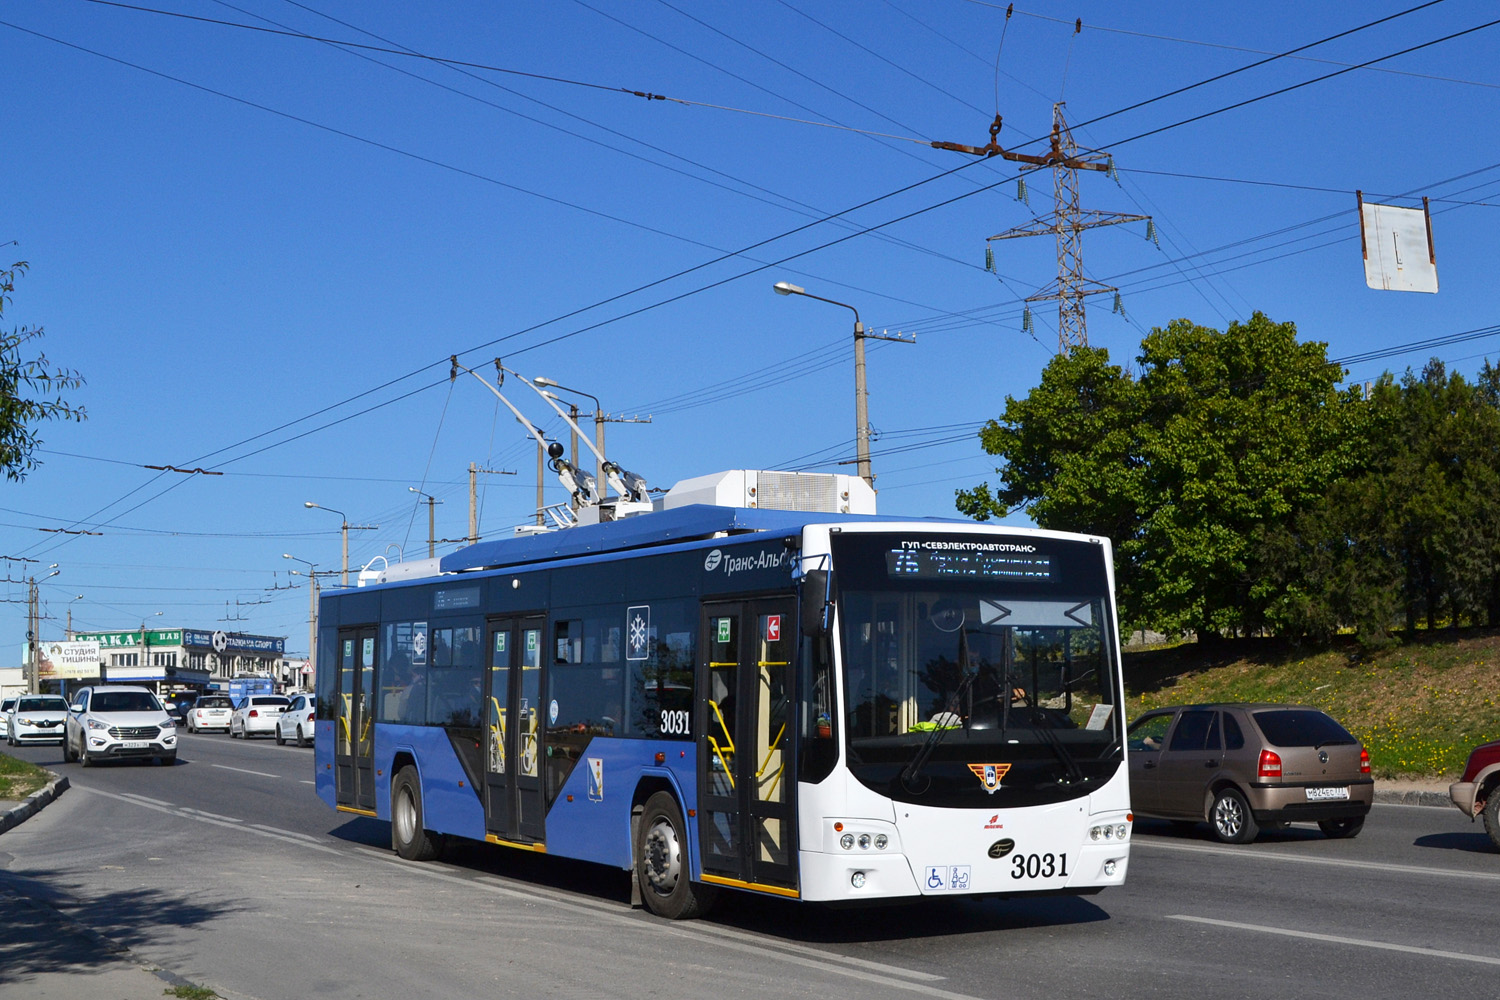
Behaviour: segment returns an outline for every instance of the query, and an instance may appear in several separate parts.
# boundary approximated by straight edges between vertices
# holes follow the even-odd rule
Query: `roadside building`
[[[217,630],[183,628],[85,633],[75,633],[74,639],[99,642],[101,663],[98,677],[77,679],[69,685],[74,688],[91,683],[127,683],[145,686],[161,694],[184,692],[202,692],[211,688],[227,688],[229,679],[246,676],[276,678],[284,661],[285,637],[255,635]]]

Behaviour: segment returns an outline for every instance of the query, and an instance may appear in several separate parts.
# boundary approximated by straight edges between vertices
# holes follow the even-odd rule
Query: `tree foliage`
[[[958,509],[981,520],[1024,506],[1041,527],[1105,534],[1115,541],[1121,611],[1128,625],[1172,632],[1190,630],[1204,639],[1263,627],[1281,595],[1264,585],[1265,555],[1257,542],[1267,525],[1280,525],[1323,498],[1358,462],[1362,422],[1357,391],[1339,391],[1343,371],[1327,362],[1324,344],[1298,342],[1295,327],[1257,314],[1220,332],[1182,319],[1152,331],[1143,342],[1132,373],[1111,364],[1102,349],[1085,349],[1055,358],[1027,399],[1007,398],[1004,414],[981,431],[983,447],[1004,460],[997,489],[984,485],[958,493]]]
[[[43,329],[23,326],[0,332],[0,470],[11,481],[21,481],[38,464],[33,454],[41,441],[34,426],[40,422],[55,419],[80,421],[86,418],[85,409],[69,405],[58,393],[83,386],[85,380],[74,370],[53,367],[40,349],[32,356],[27,356],[44,334]],[[0,317],[10,302],[16,278],[27,270],[27,262],[18,262],[6,270],[0,270]]]

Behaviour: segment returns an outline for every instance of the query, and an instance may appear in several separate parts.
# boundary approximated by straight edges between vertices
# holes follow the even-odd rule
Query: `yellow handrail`
[[[715,755],[718,759],[725,775],[728,779],[731,786],[731,790],[735,788],[734,774],[725,758],[724,752],[720,747],[717,741],[711,736],[705,736]],[[733,751],[730,751],[731,757]]]
[[[786,727],[786,723],[784,721],[777,735],[767,746],[767,754],[755,776],[758,780],[763,775],[771,760],[772,755],[779,751],[778,745],[784,735]]]

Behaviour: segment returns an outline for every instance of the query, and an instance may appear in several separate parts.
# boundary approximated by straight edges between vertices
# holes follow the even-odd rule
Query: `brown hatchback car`
[[[1219,840],[1229,843],[1253,842],[1262,827],[1275,828],[1296,821],[1316,821],[1328,837],[1345,838],[1357,836],[1372,805],[1374,787],[1367,750],[1335,720],[1318,709],[1299,705],[1226,703],[1167,707],[1144,714],[1128,728],[1128,758],[1132,810],[1137,814],[1185,822],[1208,821]]]

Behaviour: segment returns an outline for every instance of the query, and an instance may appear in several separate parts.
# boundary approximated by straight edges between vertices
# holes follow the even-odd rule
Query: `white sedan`
[[[279,746],[294,739],[298,747],[312,745],[314,738],[315,696],[310,694],[299,694],[293,697],[290,707],[278,718],[276,725],[276,741]]]
[[[68,705],[65,699],[57,695],[21,695],[8,715],[7,743],[12,746],[34,743],[54,742],[61,744],[64,738]]]
[[[200,698],[184,714],[186,728],[191,732],[200,732],[211,729],[229,731],[234,705],[229,697],[221,695],[207,695]]]
[[[231,737],[237,736],[248,739],[251,735],[270,735],[275,733],[277,719],[290,705],[290,699],[277,695],[251,695],[244,698],[236,707],[231,717],[229,731]]]

